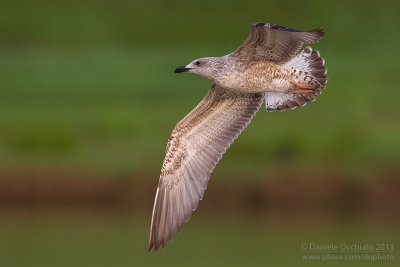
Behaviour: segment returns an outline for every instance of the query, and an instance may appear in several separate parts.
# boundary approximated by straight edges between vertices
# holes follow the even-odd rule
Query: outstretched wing
[[[247,125],[258,110],[263,100],[263,94],[259,93],[255,94],[237,93],[219,87],[213,84],[210,90],[201,102],[185,117],[175,126],[167,145],[165,157],[162,167],[153,209],[149,245],[149,251],[154,246],[156,251],[160,246],[165,247],[168,241],[172,239],[177,230],[181,231],[185,222],[189,220],[192,213],[197,207],[198,203],[202,198],[207,185],[210,174],[225,151]]]
[[[303,31],[286,27],[268,23],[252,23],[250,34],[246,40],[233,54],[247,60],[259,60],[263,59],[280,64],[287,62],[293,57],[303,44],[311,44],[320,40],[324,35],[324,31],[320,29],[316,29],[309,31]]]

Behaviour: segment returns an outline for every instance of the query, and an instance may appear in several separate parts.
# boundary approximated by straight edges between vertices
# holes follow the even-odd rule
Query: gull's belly
[[[232,72],[221,79],[218,83],[223,87],[238,91],[251,93],[273,91],[277,92],[281,91],[285,91],[289,89],[293,86],[286,78],[279,65],[267,62],[262,62],[257,64],[255,64],[245,69],[240,70]]]

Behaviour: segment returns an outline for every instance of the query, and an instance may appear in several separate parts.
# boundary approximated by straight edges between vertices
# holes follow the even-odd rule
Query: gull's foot
[[[314,88],[312,89],[305,89],[301,88],[299,89],[289,89],[288,92],[296,94],[314,94],[315,90]]]
[[[288,92],[296,94],[304,94],[302,93],[308,94],[306,93],[310,94],[315,93],[315,91],[317,88],[318,87],[314,85],[309,83],[291,80],[288,81],[297,87],[298,88],[290,89],[289,88]]]

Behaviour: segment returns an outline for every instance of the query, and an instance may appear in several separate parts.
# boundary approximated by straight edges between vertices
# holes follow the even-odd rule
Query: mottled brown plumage
[[[283,110],[305,105],[308,101],[313,101],[326,85],[326,68],[318,53],[307,46],[299,55],[295,55],[304,43],[315,43],[324,36],[323,30],[302,31],[268,23],[253,23],[248,39],[235,52],[219,58],[200,58],[183,67],[177,68],[175,72],[191,72],[204,76],[213,82],[210,90],[201,102],[185,117],[176,125],[168,141],[154,204],[150,232],[149,251],[153,246],[156,251],[160,246],[165,247],[168,241],[172,239],[177,231],[181,231],[202,198],[210,175],[224,152],[250,122],[265,98],[267,110]]]
[[[154,205],[150,242],[150,247],[154,245],[156,251],[160,245],[164,247],[169,240],[173,237],[176,231],[182,229],[184,222],[189,220],[192,212],[197,206],[199,201],[203,196],[210,174],[225,151],[247,125],[258,110],[263,100],[263,94],[236,93],[213,85],[203,100],[184,118],[175,126],[168,143]]]
[[[269,23],[253,23],[251,26],[251,32],[246,40],[234,53],[239,57],[248,61],[261,60],[265,60],[279,64],[285,63],[294,57],[303,44],[311,44],[320,40],[325,34],[323,30],[319,29],[308,31],[303,31],[290,28]]]

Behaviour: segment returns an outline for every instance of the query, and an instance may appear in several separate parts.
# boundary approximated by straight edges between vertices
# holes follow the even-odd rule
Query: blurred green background
[[[167,266],[241,266],[245,265],[298,266],[342,265],[355,266],[399,266],[400,258],[400,143],[398,63],[400,42],[398,13],[400,6],[398,1],[193,1],[63,1],[2,1],[0,14],[0,266],[152,266],[156,264]],[[327,37],[314,46],[326,61],[329,81],[327,87],[314,103],[293,111],[266,113],[263,107],[216,167],[203,200],[182,234],[178,234],[166,250],[155,253],[146,252],[153,199],[166,144],[174,125],[196,105],[207,92],[211,82],[194,75],[173,75],[173,69],[202,56],[222,56],[235,50],[247,37],[252,22],[264,21],[301,29],[324,28]],[[333,261],[303,260],[300,245],[305,242],[395,243],[394,260],[366,261]]]

